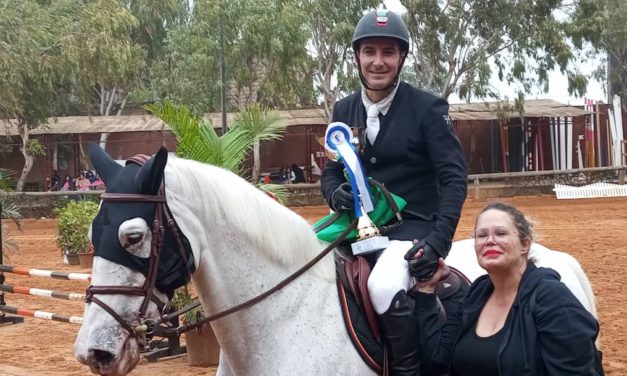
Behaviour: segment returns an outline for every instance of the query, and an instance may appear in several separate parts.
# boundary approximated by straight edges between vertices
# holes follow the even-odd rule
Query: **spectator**
[[[303,170],[296,164],[295,163],[291,165],[290,180],[291,183],[303,183],[305,182],[305,178]]]
[[[86,177],[84,173],[81,173],[77,179],[76,182],[76,186],[77,190],[82,191],[86,191],[90,190],[90,188],[91,182]]]

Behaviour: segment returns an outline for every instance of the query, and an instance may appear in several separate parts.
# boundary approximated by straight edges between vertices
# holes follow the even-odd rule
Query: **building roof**
[[[449,112],[452,120],[499,120],[499,109],[508,108],[513,108],[514,102],[501,101],[499,102],[480,102],[464,104],[451,104]],[[533,100],[525,100],[524,105],[524,117],[529,118],[558,117],[578,117],[593,113],[573,106],[566,105],[550,99],[535,99]],[[518,117],[518,112],[510,110],[509,117]]]
[[[132,115],[103,117],[77,116],[50,118],[47,125],[32,130],[29,134],[36,135],[45,134],[106,133],[155,131],[169,131],[170,127],[159,119],[147,114],[143,115]],[[451,104],[449,114],[453,120],[498,120],[497,110],[506,104],[513,106],[513,102],[483,102],[481,103],[459,104]],[[553,100],[542,99],[544,100],[525,100],[525,117],[575,117],[582,116],[592,113],[572,106],[565,105]],[[328,123],[323,110],[315,108],[283,111],[278,111],[280,116],[287,121],[288,126],[311,125],[324,125]],[[5,120],[0,120],[0,136],[5,135],[13,136],[18,135],[15,125]],[[216,128],[222,128],[221,113],[211,113],[206,116]],[[232,124],[236,117],[236,113],[228,113],[227,118],[227,123]],[[509,116],[515,117],[519,115],[515,113]]]
[[[50,118],[47,125],[34,129],[29,133],[33,135],[49,134],[102,133],[157,131],[169,131],[170,127],[159,119],[151,115],[146,115],[102,116],[75,116]],[[300,110],[278,111],[279,115],[286,120],[288,126],[309,125],[324,125],[328,123],[322,109],[302,109]],[[0,135],[14,136],[18,134],[16,126],[12,122],[0,119]],[[221,113],[210,113],[205,117],[217,128],[222,128]],[[236,113],[227,113],[227,123],[232,124],[236,118]]]

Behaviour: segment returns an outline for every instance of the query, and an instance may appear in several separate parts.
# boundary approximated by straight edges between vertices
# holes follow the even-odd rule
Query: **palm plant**
[[[179,157],[191,159],[225,168],[239,175],[244,174],[243,163],[248,154],[252,149],[255,161],[253,168],[253,182],[258,181],[259,169],[259,143],[263,141],[280,139],[286,125],[276,112],[272,112],[257,105],[253,105],[238,115],[233,127],[220,137],[211,123],[206,119],[193,115],[186,106],[176,106],[167,101],[161,104],[145,106],[147,110],[170,126],[178,141],[176,153]],[[260,189],[274,193],[282,203],[286,199],[287,191],[281,185],[259,185]]]
[[[15,203],[9,201],[4,197],[0,197],[0,205],[1,209],[0,218],[12,220],[21,231],[22,228],[22,217],[16,207]],[[15,186],[15,179],[14,174],[11,170],[5,169],[0,169],[0,193],[13,190]],[[18,246],[12,239],[9,231],[4,226],[0,226],[1,230],[1,234],[2,244],[0,244],[3,255],[7,256],[9,255],[4,254],[4,250],[18,251]]]

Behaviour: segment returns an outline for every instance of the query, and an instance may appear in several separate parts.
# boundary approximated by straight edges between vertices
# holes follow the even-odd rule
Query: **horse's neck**
[[[315,328],[320,317],[331,317],[341,323],[334,284],[309,273],[305,274],[255,305],[243,309],[231,315],[213,322],[212,327],[228,363],[237,368],[232,370],[237,374],[250,374],[251,371],[268,364],[269,358],[276,355],[268,352],[281,352],[279,348],[303,339],[298,337],[297,326]],[[294,271],[269,262],[267,258],[241,252],[231,252],[215,249],[213,254],[201,259],[198,269],[193,276],[193,283],[205,310],[211,315],[242,303],[269,290]],[[243,245],[235,243],[235,249]],[[307,332],[300,334],[309,336]],[[288,351],[287,346],[282,351]]]

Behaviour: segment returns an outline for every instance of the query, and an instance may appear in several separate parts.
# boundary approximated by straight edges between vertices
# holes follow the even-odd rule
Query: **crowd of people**
[[[47,179],[47,191],[78,191],[101,190],[105,189],[104,183],[94,170],[82,170],[76,178],[68,174],[62,179],[55,170]]]

